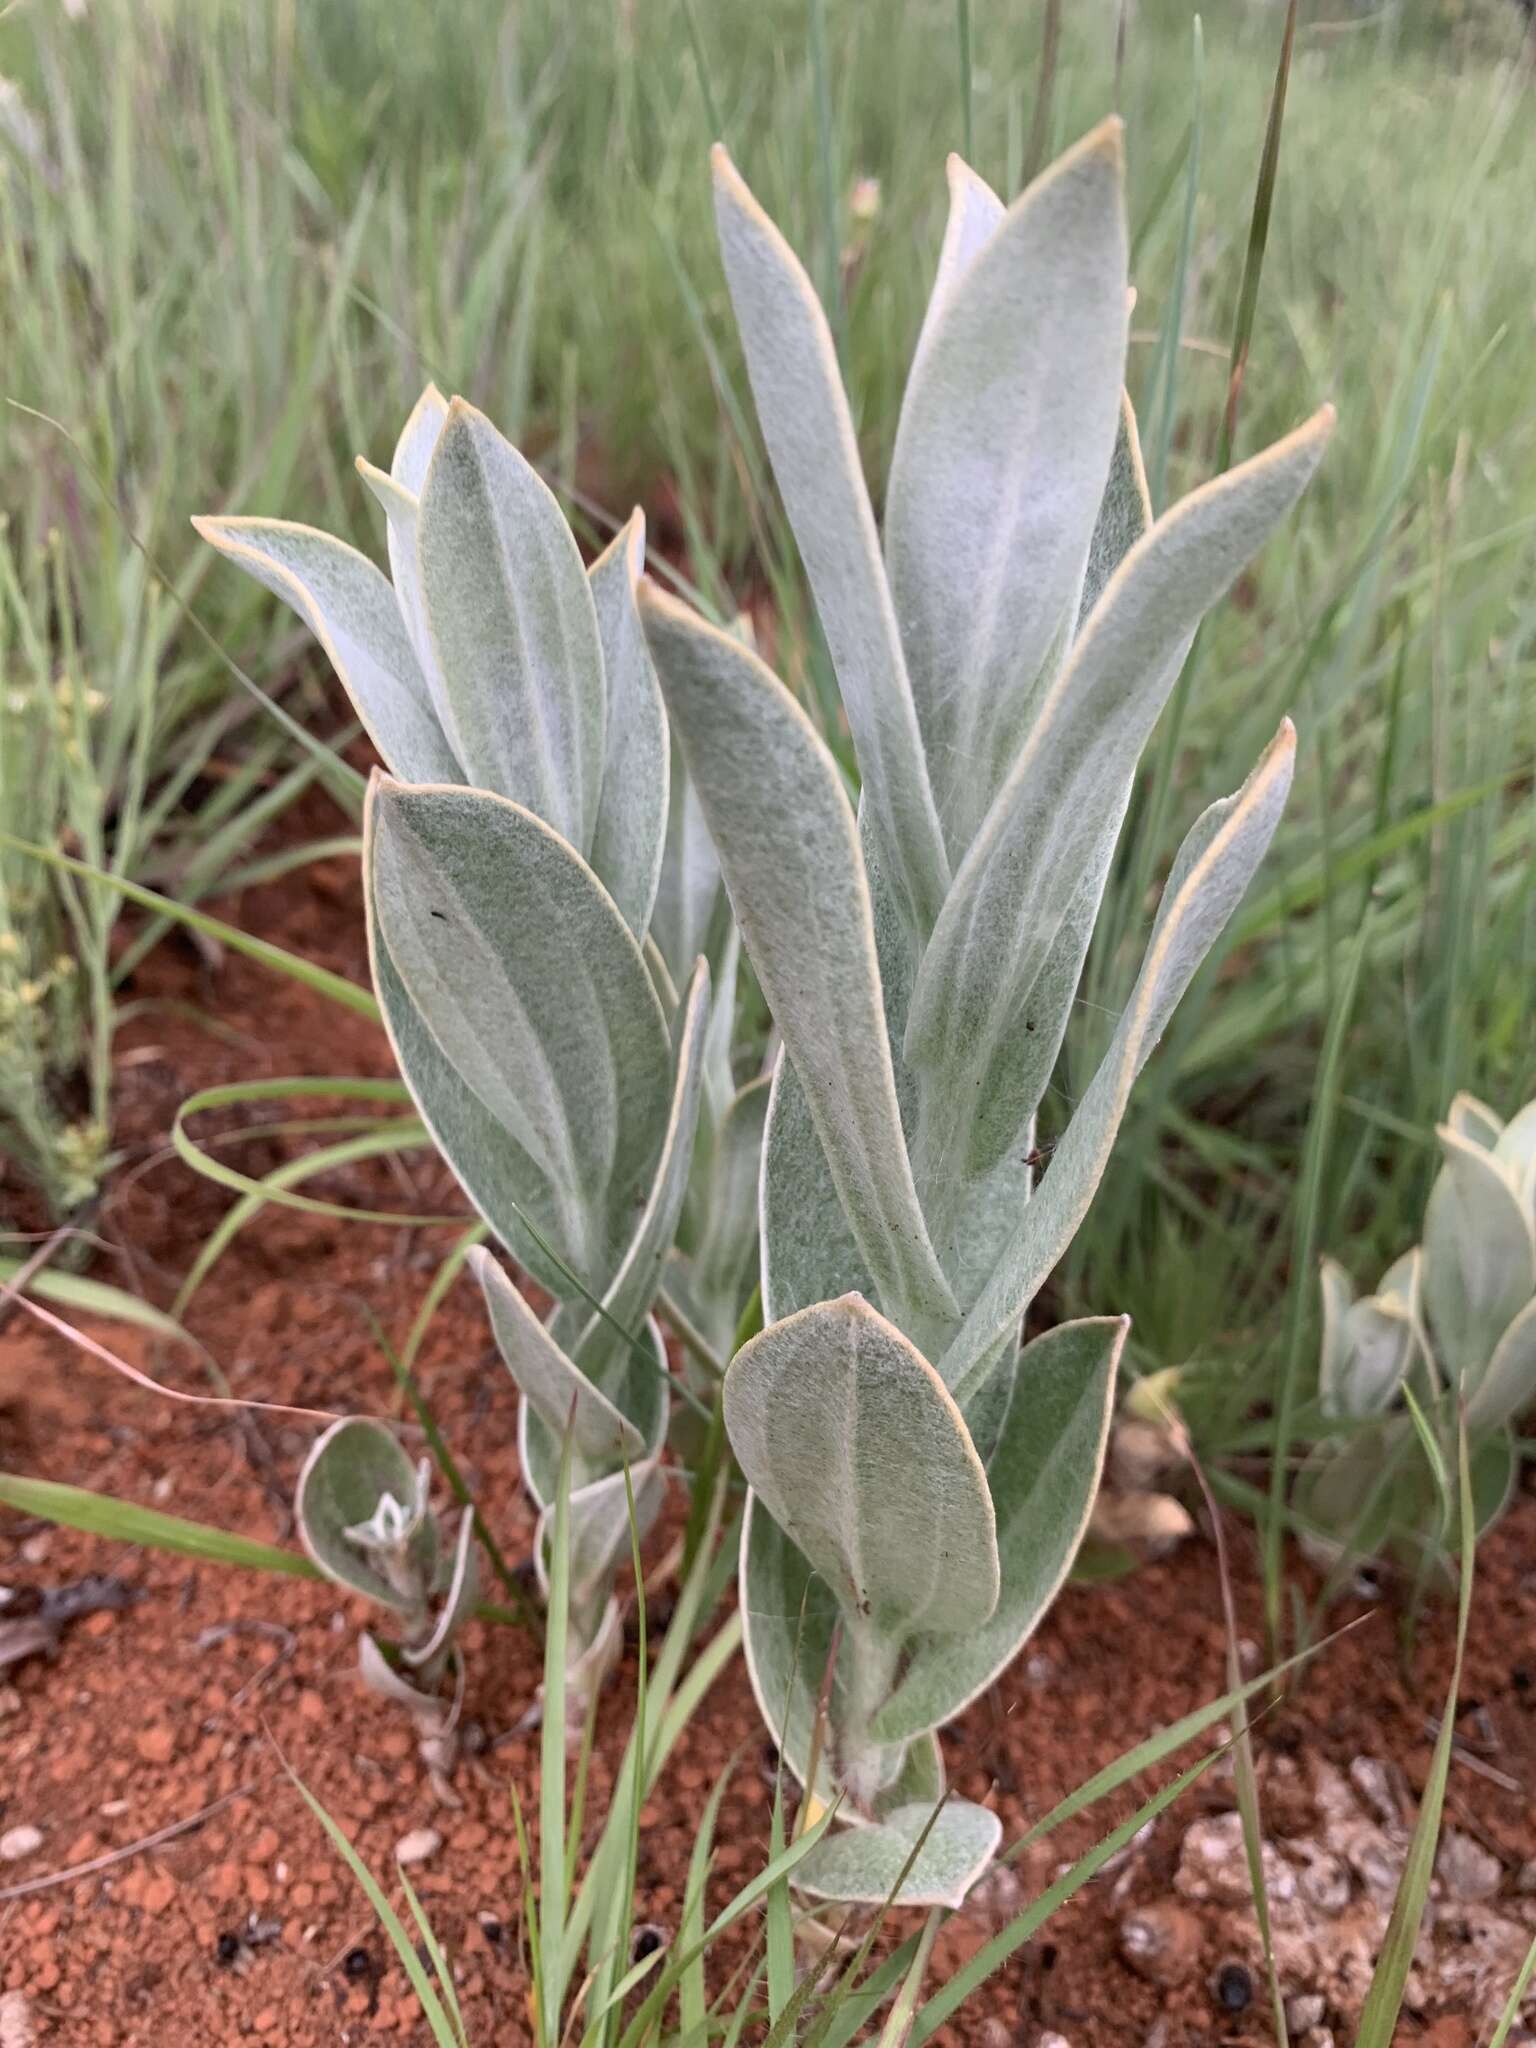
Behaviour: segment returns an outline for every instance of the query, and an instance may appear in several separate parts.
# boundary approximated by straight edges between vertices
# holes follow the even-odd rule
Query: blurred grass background
[[[833,307],[871,473],[880,478],[944,219],[944,153],[958,147],[1004,192],[1113,105],[1127,117],[1136,308],[1130,376],[1160,506],[1212,472],[1227,394],[1227,359],[1283,8],[1218,0],[1202,20],[1177,0],[1072,0],[1051,54],[1047,6],[952,0],[524,0],[260,0],[31,0],[0,13],[0,396],[16,402],[0,419],[6,527],[0,545],[0,825],[190,898],[227,886],[280,811],[325,768],[250,703],[181,604],[267,689],[328,738],[346,730],[293,620],[196,543],[187,515],[226,509],[299,517],[377,547],[353,452],[382,459],[425,378],[470,396],[539,459],[593,531],[640,500],[668,551],[722,612],[748,596],[783,674],[835,725],[831,682],[752,427],[710,223],[706,149],[718,129]],[[1366,1283],[1414,1236],[1435,1158],[1431,1126],[1459,1085],[1508,1110],[1536,1090],[1536,409],[1530,359],[1536,82],[1515,0],[1303,6],[1256,326],[1236,426],[1242,457],[1332,397],[1342,420],[1320,483],[1202,638],[1184,693],[1152,748],[1059,1079],[1063,1100],[1081,1090],[1131,978],[1160,874],[1196,810],[1239,783],[1284,711],[1301,726],[1303,765],[1286,825],[1254,893],[1152,1063],[1056,1300],[1134,1314],[1139,1364],[1198,1363],[1191,1400],[1209,1437],[1227,1441],[1306,1331],[1314,1251],[1327,1245]],[[0,851],[0,1134],[12,1155],[0,1221],[28,1183],[60,1214],[86,1203],[110,1150],[110,1029],[124,974],[109,952],[117,898]],[[1319,1114],[1319,1054],[1331,1018],[1337,1041]]]

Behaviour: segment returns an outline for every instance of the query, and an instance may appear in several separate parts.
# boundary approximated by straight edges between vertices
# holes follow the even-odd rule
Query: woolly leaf
[[[498,1349],[522,1394],[556,1436],[570,1427],[575,1453],[593,1464],[609,1465],[626,1455],[633,1460],[640,1456],[644,1445],[640,1432],[577,1367],[556,1342],[508,1276],[482,1247],[469,1252],[468,1261],[483,1291]]]
[[[1063,1031],[1075,975],[1055,976],[1049,1012],[1036,1000],[1058,936],[1070,918],[1077,924],[1079,966],[1128,799],[1132,774],[1204,611],[1220,597],[1300,493],[1315,468],[1332,425],[1331,407],[1277,446],[1180,501],[1126,556],[1038,712],[1022,750],[955,879],[915,983],[904,1049],[923,1090],[916,1155],[921,1184],[942,1184],[991,1165],[1011,1126],[1019,1129],[1038,1105]],[[979,1104],[986,1109],[993,1135],[984,1152],[975,1145]]]
[[[909,1342],[858,1295],[850,1295],[772,1325],[738,1352],[725,1379],[725,1420],[741,1470],[769,1512],[832,1587],[848,1611],[891,1639],[923,1628],[956,1632],[979,1628],[998,1603],[998,1555],[992,1508],[980,1462],[958,1410],[933,1370]]]
[[[854,819],[834,761],[793,698],[749,650],[647,585],[640,601],[672,723],[701,798],[746,947],[797,1073],[844,1212],[887,1314],[918,1343],[931,1342],[952,1328],[955,1305],[927,1235],[907,1156],[885,1028],[871,906]]]
[[[435,1524],[419,1502],[420,1474],[387,1426],[374,1419],[357,1417],[336,1421],[316,1440],[303,1465],[296,1488],[295,1515],[304,1549],[330,1580],[402,1613],[419,1608],[430,1589],[436,1566],[437,1541]],[[347,1533],[371,1522],[386,1501],[399,1510],[401,1572],[388,1576],[372,1551]]]
[[[1296,735],[1287,720],[1240,792],[1209,807],[1188,834],[1171,871],[1141,970],[1108,1051],[1052,1155],[1048,1170],[1020,1217],[998,1264],[939,1369],[964,1402],[971,1390],[965,1383],[1019,1318],[1075,1234],[1103,1173],[1132,1084],[1194,974],[1239,902],[1278,825],[1292,778]]]
[[[524,805],[585,855],[590,848],[603,773],[606,707],[603,657],[591,592],[574,538],[552,493],[522,456],[474,408],[455,398],[436,442],[422,487],[417,535],[427,630],[439,665],[467,780]]]
[[[317,638],[377,750],[393,772],[410,780],[454,783],[463,779],[455,755],[438,721],[427,680],[414,651],[394,591],[382,573],[357,550],[321,531],[289,522],[248,518],[197,518],[192,524],[205,540],[291,606]]]
[[[874,1906],[888,1900],[903,1907],[938,1906],[959,1909],[971,1887],[991,1863],[1001,1840],[1002,1824],[996,1813],[970,1802],[952,1799],[934,1816],[932,1805],[914,1804],[894,1809],[880,1822],[833,1831],[816,1844],[796,1867],[793,1881],[797,1889],[813,1897]],[[910,1869],[905,1868],[921,1840]]]
[[[832,338],[820,302],[794,254],[717,145],[714,155],[716,217],[724,262],[763,435],[813,592],[858,754],[865,804],[909,927],[926,937],[942,901],[949,874],[890,593]]]
[[[885,541],[889,575],[944,838],[952,862],[963,856],[1023,736],[1036,681],[1054,662],[1074,620],[1091,536],[1110,465],[1124,368],[1127,313],[1120,123],[1101,125],[1030,187],[941,296],[914,362],[898,425],[887,496]]]
[[[1452,1378],[1470,1397],[1507,1327],[1536,1293],[1536,1241],[1531,1222],[1498,1158],[1446,1125],[1439,1130],[1444,1162],[1432,1188],[1425,1215],[1423,1294],[1436,1351]]]
[[[410,788],[383,779],[372,786],[365,814],[365,871],[379,936],[400,981],[444,1056],[493,1119],[537,1167],[561,1211],[572,1264],[592,1293],[606,1287],[633,1232],[634,1218],[649,1192],[667,1126],[671,1060],[665,1021],[638,948],[607,894],[567,843],[521,806],[483,791]]]
[[[897,1686],[873,1719],[873,1733],[880,1741],[902,1741],[952,1718],[991,1683],[1019,1652],[1068,1575],[1097,1493],[1113,1399],[1115,1376],[1129,1324],[1125,1319],[1105,1318],[1074,1321],[1047,1332],[1014,1357],[1009,1370],[996,1372],[966,1416],[977,1434],[996,1522],[1001,1592],[993,1614],[961,1635],[935,1632],[908,1644]]]
[[[660,878],[668,815],[670,747],[664,708],[636,605],[636,591],[645,556],[644,515],[637,510],[588,572],[602,654],[607,700],[605,758],[590,862],[637,938],[645,936]],[[679,974],[691,967],[691,958],[677,963]]]

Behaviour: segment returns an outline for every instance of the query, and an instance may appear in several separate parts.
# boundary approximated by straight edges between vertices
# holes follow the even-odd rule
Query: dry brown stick
[[[0,1904],[80,1879],[135,1857],[199,1827],[215,1813],[239,1798],[249,1795],[256,1788],[248,1782],[191,1815],[132,1843],[67,1868],[0,1889]]]

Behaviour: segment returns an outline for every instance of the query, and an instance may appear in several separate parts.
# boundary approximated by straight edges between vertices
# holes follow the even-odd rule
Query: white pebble
[[[0,1837],[0,1861],[11,1862],[19,1861],[33,1854],[42,1844],[44,1833],[38,1828],[28,1823],[14,1827]]]
[[[442,1845],[442,1837],[438,1831],[429,1827],[421,1827],[408,1833],[397,1842],[395,1849],[396,1862],[406,1866],[424,1862],[432,1857]]]

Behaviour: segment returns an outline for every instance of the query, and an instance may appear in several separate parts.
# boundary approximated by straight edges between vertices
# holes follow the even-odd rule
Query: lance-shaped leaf
[[[1033,183],[942,297],[914,363],[898,426],[887,497],[885,539],[889,576],[946,846],[953,861],[964,853],[1023,736],[1036,680],[1055,658],[1073,624],[1090,542],[1114,444],[1126,344],[1126,251],[1120,123],[1111,119]]]
[[[359,456],[357,470],[385,512],[391,578],[403,619],[429,689],[438,720],[457,756],[461,754],[440,666],[427,632],[418,542],[420,495],[432,453],[448,415],[448,402],[434,384],[429,382],[402,428],[387,475]],[[429,780],[425,775],[405,779]]]
[[[966,1403],[969,1377],[1019,1319],[1077,1230],[1105,1168],[1131,1087],[1198,967],[1233,913],[1272,837],[1289,791],[1294,766],[1295,732],[1287,719],[1239,794],[1210,806],[1190,831],[1174,863],[1140,973],[1108,1051],[1050,1159],[1049,1166],[940,1370]]]
[[[1005,205],[988,184],[957,154],[951,153],[945,162],[950,206],[933,284],[913,358],[914,369],[950,295],[981,250],[1001,226],[1006,214]]]
[[[574,1491],[570,1500],[571,1594],[577,1608],[589,1607],[597,1596],[606,1594],[616,1571],[631,1555],[630,1493],[634,1503],[634,1532],[643,1543],[653,1527],[665,1493],[661,1462],[653,1458],[630,1467],[628,1493],[622,1468]],[[547,1596],[549,1590],[548,1551],[552,1536],[554,1511],[552,1506],[541,1511],[535,1532],[534,1553],[539,1590]]]
[[[998,1600],[998,1561],[992,1509],[982,1468],[957,1406],[923,1356],[860,1296],[807,1309],[767,1329],[738,1352],[725,1380],[725,1422],[741,1469],[761,1501],[848,1608],[889,1639],[925,1628],[964,1632],[985,1622]]]
[[[580,1265],[586,1226],[584,1208],[575,1191],[557,1187],[525,1149],[495,1120],[446,1056],[403,985],[380,935],[372,890],[364,890],[371,976],[396,1063],[439,1152],[471,1200],[516,1261],[553,1295],[571,1287],[571,1275]]]
[[[574,1452],[592,1465],[609,1466],[625,1456],[638,1460],[644,1448],[641,1433],[568,1357],[504,1271],[482,1247],[469,1253],[469,1263],[483,1291],[498,1349],[524,1397],[556,1436],[570,1428]]]
[[[813,592],[857,751],[865,803],[906,921],[920,938],[931,929],[950,877],[891,597],[832,338],[820,302],[796,257],[717,145],[713,155],[716,216],[724,262],[762,431]]]
[[[695,958],[707,951],[711,930],[723,898],[720,866],[698,794],[687,774],[673,739],[670,757],[669,813],[661,868],[649,931],[675,983],[685,978]]]
[[[921,1636],[907,1647],[898,1684],[873,1720],[873,1734],[880,1741],[903,1741],[953,1718],[1006,1668],[1032,1633],[1069,1572],[1097,1494],[1112,1406],[1116,1372],[1129,1325],[1124,1317],[1068,1322],[1035,1340],[987,1385],[974,1414],[996,1521],[1002,1590],[995,1610],[981,1625],[958,1637],[947,1633]]]
[[[1042,705],[1027,740],[955,880],[916,979],[906,1037],[906,1057],[920,1075],[924,1095],[917,1151],[924,1183],[991,1161],[970,1159],[976,1104],[1017,1086],[1014,1048],[1022,1038],[1030,1085],[1013,1104],[1020,1121],[1035,1109],[1038,1068],[1027,1054],[1029,1037],[1059,1038],[1061,1017],[1034,1015],[1032,1000],[1064,922],[1090,875],[1101,888],[1126,806],[1134,768],[1181,666],[1200,616],[1223,594],[1296,499],[1317,466],[1333,422],[1327,406],[1297,433],[1180,501],[1126,556]]]
[[[384,511],[394,592],[402,620],[428,689],[435,717],[457,763],[462,754],[438,657],[427,630],[418,546],[419,500],[386,473],[359,457],[355,467]],[[450,779],[463,780],[462,771]],[[438,779],[420,776],[406,779]]]
[[[1536,1218],[1536,1100],[1524,1106],[1501,1130],[1493,1147],[1496,1160],[1509,1175],[1523,1206]]]
[[[1118,566],[1153,524],[1153,512],[1134,410],[1127,392],[1122,391],[1119,420],[1109,474],[1091,537],[1076,627],[1080,632]]]
[[[851,1230],[795,1068],[781,1046],[773,1071],[764,1138],[759,1197],[764,1321],[774,1323],[816,1303],[856,1292],[871,1297],[877,1292]]]
[[[645,557],[645,516],[637,510],[588,572],[602,653],[607,699],[605,758],[590,861],[638,939],[646,933],[658,887],[668,818],[670,744],[663,704],[637,609],[636,592]]]
[[[412,781],[455,782],[461,779],[458,762],[436,716],[429,686],[412,646],[394,591],[382,573],[357,550],[321,531],[291,522],[250,518],[196,518],[192,522],[201,537],[290,605],[315,635],[379,753],[393,772]]]
[[[1449,1106],[1446,1121],[1459,1136],[1489,1152],[1495,1150],[1505,1125],[1493,1110],[1466,1091],[1459,1091]]]
[[[412,1610],[430,1591],[437,1561],[437,1533],[429,1513],[416,1513],[421,1478],[415,1465],[385,1424],[358,1416],[333,1423],[313,1445],[301,1470],[295,1494],[295,1516],[303,1546],[316,1565],[332,1580],[398,1611]],[[409,1525],[402,1558],[416,1589],[410,1590],[401,1576],[388,1577],[371,1551],[348,1533],[371,1523],[387,1503],[393,1503],[403,1526]]]
[[[641,1459],[656,1457],[663,1446],[670,1409],[670,1388],[664,1340],[652,1316],[623,1355],[621,1371],[615,1369],[604,1392],[641,1439]],[[552,1428],[526,1398],[518,1410],[518,1450],[520,1466],[530,1493],[540,1510],[552,1505],[558,1489],[564,1427]],[[578,1455],[573,1462],[573,1483],[578,1489],[615,1469],[615,1461],[608,1455],[590,1465]],[[558,1338],[562,1311],[552,1332]]]
[[[567,843],[525,808],[487,792],[409,787],[381,779],[371,789],[365,816],[365,870],[380,938],[399,979],[443,1054],[477,1098],[559,1192],[577,1235],[574,1264],[588,1287],[598,1292],[611,1278],[649,1191],[667,1124],[671,1060],[666,1024],[639,950],[610,898]]]
[[[423,490],[431,458],[449,415],[449,403],[435,383],[429,382],[418,399],[400,433],[391,459],[390,476],[405,491],[418,498]]]
[[[702,1301],[718,1305],[720,1317],[734,1321],[755,1285],[759,1256],[758,1203],[763,1137],[771,1086],[768,1076],[762,1076],[743,1087],[732,1100],[715,1136],[707,1207],[690,1275],[694,1295]]]
[[[456,1634],[473,1612],[479,1596],[479,1575],[473,1512],[466,1508],[461,1517],[449,1568],[447,1585],[430,1634],[425,1642],[415,1647],[404,1647],[401,1653],[404,1662],[415,1669],[429,1671],[445,1659]]]
[[[702,1092],[704,1046],[710,1011],[710,976],[706,961],[698,960],[677,1018],[675,1077],[655,1175],[635,1232],[603,1301],[603,1314],[592,1316],[578,1342],[574,1356],[581,1371],[606,1386],[614,1359],[629,1348],[625,1336],[633,1336],[650,1310],[659,1285],[663,1264],[674,1240],[686,1190]]]
[[[936,1816],[930,1803],[911,1804],[892,1810],[879,1822],[839,1830],[824,1836],[796,1867],[792,1880],[796,1888],[809,1896],[874,1906],[887,1900],[904,1907],[938,1906],[959,1909],[971,1887],[991,1864],[1001,1839],[1003,1825],[996,1813],[968,1801],[948,1800]]]
[[[870,902],[853,814],[831,756],[794,700],[753,653],[648,585],[640,600],[668,709],[715,842],[744,942],[794,1066],[844,1211],[886,1312],[919,1343],[935,1342],[954,1324],[954,1302],[926,1233],[906,1151],[885,1024]]]
[[[1423,1289],[1425,1306],[1437,1351],[1452,1377],[1470,1395],[1504,1331],[1536,1292],[1536,1240],[1532,1224],[1500,1162],[1480,1144],[1461,1136],[1448,1123],[1438,1130],[1445,1161],[1432,1187],[1425,1215]]]
[[[474,784],[520,802],[585,854],[590,847],[603,775],[606,711],[603,659],[592,596],[578,548],[553,494],[521,455],[474,408],[455,398],[436,442],[422,488],[417,536],[428,634],[442,674],[465,775]]]
[[[1514,1421],[1536,1401],[1536,1297],[1532,1298],[1510,1323],[1498,1341],[1487,1366],[1471,1395],[1468,1414],[1468,1428],[1475,1432],[1500,1428]]]

